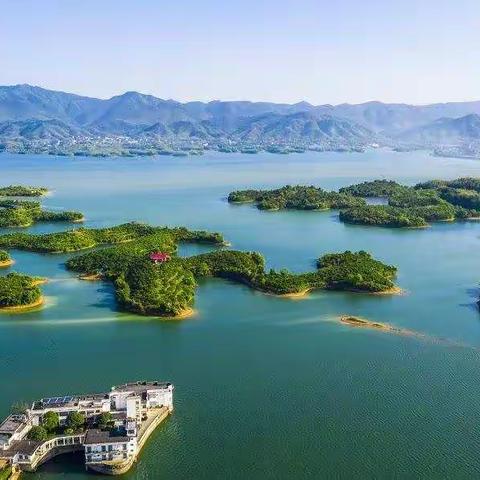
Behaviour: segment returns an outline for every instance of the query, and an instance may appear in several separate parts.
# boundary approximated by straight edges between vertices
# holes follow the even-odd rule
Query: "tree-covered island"
[[[29,186],[19,185],[8,185],[10,186],[0,187],[0,196],[21,197],[39,197],[48,194],[48,189],[44,187]]]
[[[17,185],[9,185],[11,186],[0,187],[0,228],[13,227],[27,227],[37,222],[81,222],[85,219],[82,213],[74,211],[63,211],[55,212],[44,210],[38,201],[4,197],[39,197],[48,193],[48,188],[40,187]]]
[[[0,311],[19,312],[39,306],[43,303],[43,297],[39,285],[46,280],[38,277],[33,277],[26,275],[12,272],[5,276],[0,276]]]
[[[345,187],[336,192],[327,192],[314,186],[288,186],[273,190],[243,190],[230,193],[228,201],[232,203],[254,202],[259,209],[270,210],[292,209],[305,210],[318,210],[331,208],[340,210],[339,219],[346,223],[396,228],[405,227],[415,228],[427,226],[430,222],[460,220],[480,217],[480,179],[470,178],[462,178],[450,181],[436,180],[411,186],[403,185],[391,180],[375,180]],[[387,205],[372,205],[365,202],[369,198],[383,198],[387,200]]]
[[[361,198],[357,198],[351,195],[335,192],[329,192],[313,186],[288,186],[273,190],[247,190],[231,192],[228,197],[229,203],[245,203],[249,202],[256,203],[257,207],[262,210],[281,210],[285,209],[312,210],[340,209],[364,205],[365,201]]]
[[[48,253],[81,251],[90,247],[90,251],[70,258],[66,263],[67,269],[76,272],[83,278],[108,280],[114,284],[119,309],[147,315],[174,317],[188,314],[193,307],[197,280],[206,277],[217,277],[245,284],[257,290],[270,294],[290,296],[302,295],[313,289],[328,289],[358,291],[373,293],[380,292],[395,293],[394,281],[396,269],[374,259],[366,252],[348,252],[326,255],[319,259],[315,271],[297,274],[284,270],[266,270],[264,257],[258,253],[229,250],[219,250],[191,257],[183,258],[176,255],[179,242],[200,242],[222,247],[225,243],[221,234],[202,231],[191,231],[185,228],[155,227],[134,222],[105,229],[90,229],[82,228],[65,232],[35,235],[20,233],[0,235],[0,246]],[[162,252],[165,261],[158,263],[152,261],[151,255],[156,252]]]
[[[6,199],[0,199],[0,227],[27,227],[37,222],[81,222],[85,219],[82,213],[74,211],[63,211],[55,212],[44,210],[39,202],[33,201]]]
[[[0,268],[7,267],[13,264],[13,261],[11,257],[8,252],[4,250],[0,250]]]

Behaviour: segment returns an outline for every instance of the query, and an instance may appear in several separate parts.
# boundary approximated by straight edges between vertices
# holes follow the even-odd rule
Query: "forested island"
[[[303,295],[313,289],[345,290],[372,293],[397,293],[394,281],[397,269],[374,259],[366,252],[347,252],[325,255],[318,259],[316,271],[297,274],[284,270],[265,270],[265,260],[259,253],[228,250],[220,250],[186,258],[176,256],[179,242],[197,242],[223,246],[225,242],[221,234],[202,231],[191,231],[185,228],[156,227],[137,223],[130,223],[109,228],[99,229],[81,228],[64,232],[35,235],[20,233],[0,235],[0,246],[48,253],[73,252],[85,249],[93,249],[86,253],[72,257],[66,263],[67,269],[76,272],[83,278],[109,280],[114,284],[117,299],[120,309],[147,315],[174,317],[187,315],[193,307],[197,280],[204,277],[218,277],[245,284],[260,291],[274,295],[291,296]],[[152,261],[152,255],[160,251],[161,262]],[[103,246],[97,250],[92,247]]]
[[[288,186],[273,190],[244,190],[231,192],[228,197],[229,203],[255,203],[260,210],[280,210],[284,209],[313,210],[340,209],[357,206],[366,205],[365,201],[352,195],[335,192],[329,192],[317,187],[311,186]]]
[[[0,187],[0,196],[8,196],[31,197],[39,197],[44,195],[48,193],[48,189],[44,187],[29,186],[19,185],[8,185],[10,186]]]
[[[49,191],[43,187],[34,187],[28,186],[15,185],[0,188],[0,227],[27,227],[37,222],[80,222],[84,220],[83,214],[75,211],[65,211],[55,212],[44,210],[38,201],[14,199],[4,197],[38,197],[45,194]]]
[[[0,268],[7,267],[13,264],[13,261],[8,252],[4,250],[0,250]]]
[[[0,276],[0,311],[15,312],[19,312],[40,306],[43,302],[43,297],[39,285],[45,282],[45,279],[12,272],[5,276]]]
[[[244,190],[231,192],[228,197],[229,203],[255,203],[259,209],[268,210],[294,209],[301,210],[322,210],[331,208],[340,210],[339,217],[342,222],[356,224],[398,228],[403,227],[417,228],[426,226],[431,222],[480,218],[480,180],[475,178],[460,178],[452,181],[434,180],[412,186],[402,185],[392,180],[375,180],[345,187],[336,192],[328,192],[313,186],[288,186],[272,190]],[[382,198],[387,199],[388,205],[371,205],[366,202],[367,198]]]

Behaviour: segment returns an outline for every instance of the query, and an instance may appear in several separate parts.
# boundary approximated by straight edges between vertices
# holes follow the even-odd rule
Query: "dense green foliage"
[[[33,426],[30,430],[27,435],[28,439],[36,441],[45,441],[48,437],[48,433],[46,429],[42,426]]]
[[[73,252],[102,245],[117,244],[135,241],[135,245],[139,239],[149,244],[141,243],[142,251],[160,249],[164,249],[168,252],[175,250],[176,243],[181,241],[190,242],[199,241],[197,242],[218,244],[223,243],[223,238],[220,234],[201,231],[191,231],[184,228],[176,228],[154,227],[147,225],[133,222],[112,227],[100,229],[94,229],[80,228],[67,231],[48,234],[35,235],[23,233],[16,233],[0,235],[0,246],[7,248],[13,248],[32,251],[54,253],[60,253]]]
[[[16,185],[12,185],[4,187],[0,187],[0,196],[11,196],[34,197],[38,197],[44,195],[48,192],[48,189],[43,187],[39,187]]]
[[[156,265],[147,259],[133,264],[115,280],[116,293],[118,302],[123,309],[142,314],[175,316],[180,314],[189,308],[193,306],[196,283],[192,272],[182,266],[181,259],[174,259],[161,265]]]
[[[394,287],[393,280],[396,274],[396,267],[384,264],[373,258],[366,251],[353,252],[347,251],[340,254],[327,254],[318,259],[317,263],[318,271],[325,282],[327,288],[331,289],[350,290],[358,290],[376,292],[384,291]]]
[[[83,213],[72,211],[65,211],[55,212],[42,210],[40,202],[5,199],[0,201],[0,227],[23,227],[31,225],[36,222],[77,222],[83,220]]]
[[[395,182],[383,180],[377,180],[347,187],[341,190],[356,195],[388,198],[388,205],[372,205],[348,209],[340,212],[340,220],[349,223],[390,227],[420,227],[425,226],[430,222],[472,218],[480,215],[480,193],[473,189],[478,187],[479,183],[478,179],[460,179],[449,182],[434,180],[411,187],[400,185]]]
[[[60,424],[60,420],[59,416],[57,412],[49,411],[47,411],[43,416],[42,421],[42,425],[46,430],[49,434],[54,432],[59,428]]]
[[[114,420],[113,415],[109,412],[102,412],[98,417],[96,422],[98,427],[99,428],[103,430],[109,429],[113,428],[114,424]]]
[[[75,411],[71,411],[67,416],[66,421],[66,427],[73,430],[73,431],[77,431],[83,427],[85,423],[86,420],[84,415],[79,412]]]
[[[11,258],[8,252],[4,251],[5,250],[0,250],[0,263],[7,262],[11,260]]]
[[[254,190],[234,191],[229,194],[228,201],[234,203],[255,202],[258,208],[264,210],[296,209],[299,210],[310,210],[339,209],[357,206],[365,204],[363,200],[344,193],[328,192],[320,188],[312,186],[290,186],[288,185],[279,189],[271,190]]]
[[[231,192],[227,200],[233,203],[255,202],[259,209],[276,210],[289,208],[306,210],[336,208],[340,210],[339,218],[342,222],[387,227],[424,227],[430,222],[480,217],[480,179],[470,178],[461,178],[456,180],[448,181],[435,180],[419,184],[414,187],[406,186],[390,180],[375,180],[361,183],[342,188],[338,192],[327,192],[317,187],[289,186],[274,190],[244,190]],[[389,205],[367,205],[364,198],[387,198]]]
[[[84,254],[70,259],[67,263],[67,268],[85,274],[99,273],[113,281],[115,286],[117,299],[122,309],[143,314],[172,316],[180,314],[193,306],[196,283],[196,279],[204,277],[219,277],[246,284],[258,290],[278,295],[302,293],[311,289],[324,288],[350,289],[370,291],[379,291],[391,288],[395,269],[373,259],[366,252],[337,254],[336,263],[320,264],[316,272],[297,274],[285,270],[265,272],[265,260],[259,253],[222,250],[186,258],[173,257],[170,261],[156,265],[148,260],[148,250],[130,243],[125,245],[115,246]]]
[[[9,273],[8,275],[0,277],[0,308],[5,307],[13,307],[29,305],[38,301],[41,297],[41,292],[39,287],[35,284],[36,278],[25,275],[16,273]]]
[[[401,185],[394,181],[385,180],[376,180],[364,182],[362,183],[341,188],[339,192],[357,197],[372,198],[388,198],[397,193],[401,193],[406,187]]]

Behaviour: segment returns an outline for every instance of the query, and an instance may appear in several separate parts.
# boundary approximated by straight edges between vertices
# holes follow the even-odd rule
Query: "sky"
[[[268,101],[292,103],[304,100],[314,104],[358,103],[373,100],[419,104],[480,99],[480,0],[186,0],[0,0],[0,85],[27,83],[52,89],[105,98],[132,90],[181,101],[238,100]]]

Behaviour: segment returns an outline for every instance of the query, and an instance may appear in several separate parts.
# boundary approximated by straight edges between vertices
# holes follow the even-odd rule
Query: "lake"
[[[12,251],[16,263],[11,270],[48,277],[51,281],[42,288],[48,300],[45,309],[20,315],[0,314],[0,416],[6,416],[12,403],[49,396],[102,391],[115,384],[144,379],[168,380],[175,384],[175,413],[153,434],[136,465],[124,479],[259,479],[472,478],[480,476],[480,315],[476,305],[480,275],[480,222],[439,223],[427,229],[398,230],[340,224],[336,212],[261,212],[251,205],[229,205],[225,198],[232,189],[282,186],[286,184],[312,184],[332,189],[373,178],[392,179],[410,184],[429,179],[480,175],[480,163],[472,160],[436,158],[423,152],[399,153],[379,150],[363,153],[311,153],[288,155],[261,154],[253,155],[210,153],[200,157],[80,158],[0,154],[1,184],[20,183],[47,186],[53,191],[42,203],[51,209],[73,209],[85,212],[87,227],[107,226],[134,220],[160,225],[179,225],[222,232],[234,249],[262,252],[271,268],[288,268],[297,272],[315,269],[315,259],[324,253],[365,249],[381,260],[399,267],[397,283],[408,293],[401,296],[381,296],[319,291],[299,301],[266,295],[240,285],[216,279],[202,280],[197,291],[195,317],[175,322],[118,313],[109,283],[80,281],[63,267],[68,255],[46,255]],[[62,456],[24,478],[48,480],[95,478],[84,470],[82,456]],[[343,314],[352,314],[417,332],[417,337],[344,326],[336,319]],[[44,232],[71,228],[63,224],[37,224],[27,231]],[[182,246],[180,254],[189,255],[209,250],[204,246]]]

